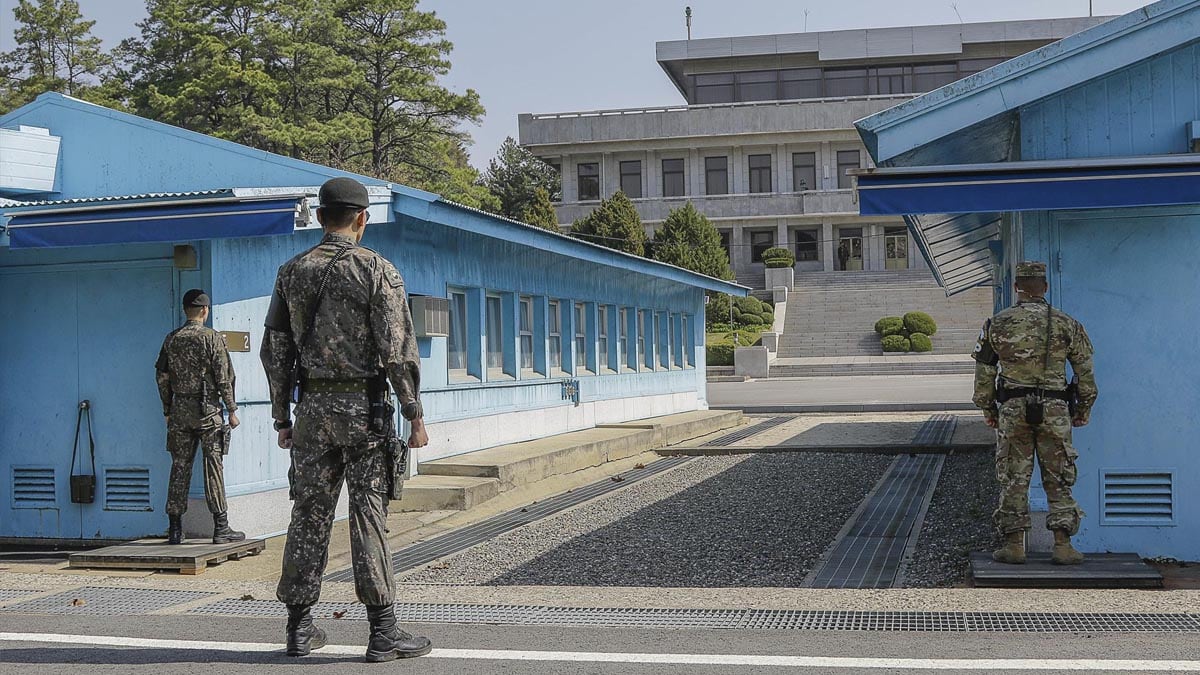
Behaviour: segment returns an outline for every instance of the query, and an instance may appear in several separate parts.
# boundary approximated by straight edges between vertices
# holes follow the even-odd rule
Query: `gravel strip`
[[[947,457],[937,486],[925,518],[916,549],[907,571],[906,586],[917,588],[946,587],[964,584],[969,571],[969,554],[974,551],[991,551],[999,545],[1000,539],[992,522],[992,514],[1000,491],[995,476],[993,453],[984,451],[951,454]]]
[[[639,483],[616,494],[522,528],[401,579],[401,583],[459,583],[503,585],[648,586],[669,587],[798,586],[864,496],[881,477],[893,458],[879,455],[846,455],[834,453],[781,454],[699,458],[665,475]]]

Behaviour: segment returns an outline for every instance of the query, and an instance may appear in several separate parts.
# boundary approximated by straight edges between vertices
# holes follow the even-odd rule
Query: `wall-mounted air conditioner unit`
[[[412,311],[416,337],[449,336],[449,300],[445,298],[416,295],[410,295],[410,303]]]

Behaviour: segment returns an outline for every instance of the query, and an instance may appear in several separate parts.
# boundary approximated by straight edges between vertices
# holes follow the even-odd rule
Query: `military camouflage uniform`
[[[215,514],[227,512],[223,472],[223,419],[220,402],[230,414],[237,410],[234,395],[235,376],[224,338],[221,334],[196,320],[190,320],[167,336],[156,362],[156,378],[164,414],[168,416],[167,447],[172,459],[166,508],[168,515],[181,515],[186,511],[189,486],[197,443],[201,446],[204,460],[205,494],[209,510]]]
[[[298,356],[310,380],[340,381],[367,380],[383,368],[405,410],[412,410],[419,394],[419,355],[401,276],[390,262],[341,233],[327,233],[319,245],[289,261],[279,269],[273,302],[283,304],[288,328],[268,326],[260,354],[269,380],[274,419],[289,420],[290,374]],[[293,433],[294,502],[277,597],[288,605],[307,605],[317,602],[327,558],[331,524],[343,479],[350,493],[350,535],[357,596],[367,606],[391,605],[394,594],[394,580],[386,537],[388,456],[378,438],[368,433],[369,406],[366,393],[305,393],[298,405]],[[326,264],[346,246],[350,250],[333,267],[305,348],[297,349],[316,300],[320,275]],[[419,404],[411,416],[419,416]]]
[[[1044,398],[1044,421],[1036,427],[1025,422],[1026,396],[1011,398],[998,406],[997,388],[1032,388],[1061,393],[1067,388],[1066,365],[1069,361],[1078,382],[1079,401],[1076,416],[1086,421],[1098,395],[1092,367],[1093,347],[1082,325],[1064,312],[1050,307],[1043,298],[1025,300],[986,321],[975,349],[976,365],[973,401],[990,420],[998,420],[996,472],[1001,488],[1000,504],[993,517],[1002,535],[1029,529],[1029,493],[1035,450],[1050,509],[1046,525],[1049,530],[1061,530],[1072,536],[1078,531],[1083,512],[1070,494],[1077,476],[1076,461],[1078,454],[1071,443],[1072,421],[1066,400]],[[979,358],[990,349],[999,359],[997,366],[988,365]],[[1052,317],[1048,365],[1047,360],[1047,316]]]

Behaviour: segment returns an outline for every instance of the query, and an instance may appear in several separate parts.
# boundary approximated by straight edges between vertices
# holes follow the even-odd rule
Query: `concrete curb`
[[[849,404],[804,404],[744,406],[740,405],[710,405],[711,410],[740,410],[746,414],[835,413],[876,412],[977,411],[978,409],[974,404],[967,402],[925,402],[921,403],[871,403]]]
[[[973,452],[994,451],[995,447],[994,443],[970,443],[943,445],[919,445],[896,444],[828,445],[717,446],[671,447],[656,449],[657,453],[664,456],[715,456],[726,455],[793,452],[867,453],[880,454],[948,454],[952,452]]]

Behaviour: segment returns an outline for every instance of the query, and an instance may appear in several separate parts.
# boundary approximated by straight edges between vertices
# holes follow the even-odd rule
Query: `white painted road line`
[[[578,652],[455,649],[435,649],[427,658],[493,661],[526,661],[687,665],[699,665],[802,668],[849,668],[883,670],[926,670],[975,671],[983,670],[1108,672],[1112,671],[1155,672],[1200,672],[1200,661],[1190,660],[1028,659],[932,659],[800,656]],[[268,643],[248,643],[56,634],[0,632],[0,642],[59,644],[130,648],[146,648],[253,653],[282,653],[281,645]],[[364,646],[328,645],[313,655],[363,656]]]

